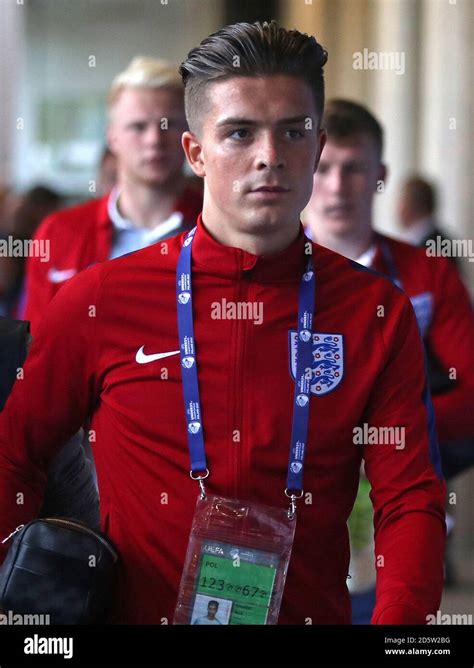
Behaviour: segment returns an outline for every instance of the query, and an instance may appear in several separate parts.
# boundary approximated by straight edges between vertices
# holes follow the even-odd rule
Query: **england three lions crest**
[[[327,394],[336,388],[342,380],[344,371],[344,355],[343,336],[340,334],[318,333],[313,333],[313,343],[312,350],[313,354],[312,371],[311,392],[319,396]],[[293,380],[296,380],[297,350],[297,331],[289,331],[289,340],[290,369]]]

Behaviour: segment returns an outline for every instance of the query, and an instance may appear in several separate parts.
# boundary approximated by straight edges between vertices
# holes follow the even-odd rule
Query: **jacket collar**
[[[202,215],[199,215],[197,222],[197,229],[193,243],[192,257],[193,261],[193,269],[198,272],[233,279],[247,278],[261,282],[286,282],[299,281],[305,266],[305,243],[312,243],[306,238],[301,222],[297,238],[284,250],[276,254],[268,256],[258,256],[238,248],[223,245],[214,239],[206,228],[202,220]]]

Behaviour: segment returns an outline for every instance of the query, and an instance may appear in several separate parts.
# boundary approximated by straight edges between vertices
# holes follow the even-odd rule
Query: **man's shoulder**
[[[81,276],[86,275],[82,280],[83,289],[87,290],[91,283],[95,283],[103,296],[117,295],[124,286],[136,286],[137,291],[142,289],[138,286],[145,286],[147,290],[158,289],[165,278],[175,277],[178,257],[182,244],[182,238],[187,233],[186,229],[174,236],[141,249],[134,251],[113,259],[98,263],[82,272],[70,282],[76,282],[78,289],[82,289],[79,283]]]
[[[141,249],[132,251],[114,259],[101,263],[103,267],[107,270],[107,275],[116,275],[130,273],[135,271],[148,270],[151,266],[159,270],[167,271],[171,269],[175,272],[178,256],[181,249],[184,236],[189,232],[188,228],[181,227],[177,233],[172,236],[154,243]]]
[[[69,236],[73,237],[78,234],[84,235],[89,234],[96,225],[109,222],[107,209],[108,195],[98,199],[89,200],[83,203],[62,209],[51,214],[45,218],[38,229],[37,236],[44,236],[46,233],[49,239],[54,236]]]
[[[382,294],[391,295],[395,298],[404,298],[404,293],[393,282],[389,277],[329,249],[313,242],[313,253],[316,258],[316,270],[320,267],[322,276],[325,285],[333,284],[337,286],[339,290],[353,296],[358,290],[364,299],[369,299],[371,295],[378,295]]]
[[[391,253],[397,258],[403,258],[407,261],[417,261],[426,262],[427,260],[426,250],[421,247],[415,246],[404,241],[382,234],[378,234],[378,239],[387,245]]]
[[[429,291],[442,291],[444,281],[450,278],[459,278],[458,272],[454,264],[445,257],[437,255],[430,255],[427,251],[427,247],[417,247],[385,235],[378,235],[387,245],[401,276],[404,288],[410,295],[412,284]]]

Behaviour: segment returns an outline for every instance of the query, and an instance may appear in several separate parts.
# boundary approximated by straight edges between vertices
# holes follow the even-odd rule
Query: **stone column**
[[[472,127],[473,119],[472,111],[474,102],[472,70],[472,46],[474,35],[474,4],[469,0],[424,0],[421,51],[420,105],[422,122],[420,128],[420,167],[438,186],[440,197],[439,219],[453,238],[472,239],[474,230],[472,181],[473,177]],[[474,286],[474,263],[465,258],[460,262],[470,286]]]
[[[0,37],[0,71],[1,93],[0,116],[0,183],[11,183],[13,178],[13,154],[16,144],[18,101],[18,81],[21,80],[24,61],[25,45],[24,26],[26,18],[26,5],[20,0],[3,0],[1,4]]]
[[[405,175],[415,169],[417,164],[417,148],[419,107],[418,90],[418,67],[420,38],[419,29],[419,3],[415,1],[386,0],[373,3],[373,19],[371,44],[378,55],[379,64],[389,65],[392,58],[393,69],[388,68],[371,70],[371,81],[366,102],[383,126],[385,133],[385,160],[388,166],[388,177],[384,192],[376,198],[374,214],[377,228],[389,234],[396,232],[395,200],[401,180]]]

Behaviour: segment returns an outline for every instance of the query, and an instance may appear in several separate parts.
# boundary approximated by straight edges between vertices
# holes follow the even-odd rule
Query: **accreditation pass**
[[[264,551],[213,540],[204,540],[201,547],[199,568],[194,599],[192,606],[190,624],[203,625],[232,625],[245,624],[262,625],[266,623],[279,561],[278,555]]]

